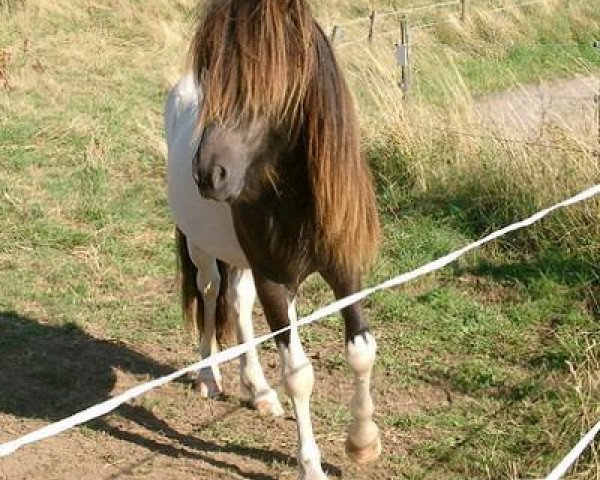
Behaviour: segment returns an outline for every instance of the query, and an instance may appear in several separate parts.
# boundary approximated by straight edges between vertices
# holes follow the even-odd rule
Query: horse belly
[[[168,202],[175,221],[180,230],[185,234],[189,242],[215,257],[239,268],[249,268],[247,259],[242,250],[235,232],[230,207],[226,204],[204,199],[199,193],[192,176],[192,162],[198,146],[198,141],[195,133],[198,108],[198,93],[191,75],[183,78],[172,90],[167,101],[165,118],[167,131],[168,153],[167,170]]]

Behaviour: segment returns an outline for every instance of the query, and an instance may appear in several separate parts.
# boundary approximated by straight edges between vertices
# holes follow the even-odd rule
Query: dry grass
[[[385,186],[409,187],[435,201],[459,205],[477,231],[484,232],[523,217],[600,181],[600,165],[596,157],[597,129],[592,91],[583,92],[581,101],[563,102],[562,109],[547,116],[547,107],[542,107],[539,125],[528,119],[511,126],[491,124],[489,109],[496,108],[499,115],[507,115],[518,107],[511,107],[509,98],[501,98],[495,105],[481,104],[473,92],[494,89],[503,84],[518,87],[525,68],[535,78],[538,55],[548,54],[535,48],[538,42],[549,44],[557,75],[569,77],[577,73],[592,77],[600,65],[600,56],[590,48],[582,52],[570,44],[583,41],[595,28],[590,22],[590,6],[585,2],[573,2],[567,11],[561,1],[545,0],[536,5],[535,21],[522,9],[514,7],[501,14],[476,11],[465,26],[456,20],[437,26],[433,31],[418,31],[415,36],[415,57],[413,86],[407,103],[398,87],[399,71],[391,54],[391,39],[377,39],[372,48],[354,44],[340,51],[362,108],[367,141],[378,174]],[[584,254],[589,261],[600,259],[598,201],[591,201],[557,216],[551,221],[522,235],[525,244],[554,245]],[[511,56],[515,46],[532,44],[531,50]],[[479,59],[477,67],[472,66],[473,58]],[[524,99],[515,95],[516,103]]]

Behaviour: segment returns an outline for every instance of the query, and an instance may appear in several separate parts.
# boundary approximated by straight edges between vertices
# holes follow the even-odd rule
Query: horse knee
[[[314,373],[313,368],[304,351],[296,332],[292,332],[290,342],[288,346],[280,345],[280,352],[282,363],[282,373],[284,385],[287,393],[293,398],[303,399],[308,399],[312,392],[314,384]]]
[[[235,282],[235,286],[231,290],[235,297],[236,308],[241,311],[248,310],[250,314],[256,298],[256,291],[251,270],[242,270],[239,274]]]
[[[197,277],[198,287],[205,301],[216,300],[219,294],[220,288],[220,280],[221,278],[218,269],[216,259],[214,259],[210,262],[206,262],[198,268],[198,275]]]
[[[374,337],[368,332],[366,332],[357,336],[347,344],[346,354],[349,365],[353,372],[360,377],[370,374],[371,371],[376,358],[377,345]]]
[[[308,362],[300,366],[293,369],[284,370],[283,376],[284,384],[287,393],[290,397],[300,399],[308,399],[313,391],[314,383],[314,373],[312,365]]]

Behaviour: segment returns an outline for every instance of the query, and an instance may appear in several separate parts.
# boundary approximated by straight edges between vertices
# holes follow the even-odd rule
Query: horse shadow
[[[131,349],[122,343],[97,339],[72,324],[62,326],[46,325],[13,312],[0,312],[0,412],[23,418],[40,418],[50,422],[56,421],[110,398],[117,379],[117,370],[140,375],[148,374],[153,377],[167,375],[175,371],[172,367]],[[87,427],[108,434],[117,439],[135,444],[155,453],[176,458],[182,457],[201,461],[216,468],[236,473],[252,480],[276,480],[273,476],[246,472],[236,465],[212,458],[211,454],[226,453],[253,458],[267,464],[274,461],[295,466],[296,460],[285,453],[229,443],[221,445],[180,433],[145,407],[125,404],[114,413],[151,431],[176,442],[169,444],[156,441],[112,424],[101,418],[87,423]],[[231,415],[242,407],[235,406],[226,415]],[[332,473],[340,473],[336,467],[327,466]],[[212,422],[206,422],[199,430],[210,427]],[[190,382],[185,378],[179,382]]]

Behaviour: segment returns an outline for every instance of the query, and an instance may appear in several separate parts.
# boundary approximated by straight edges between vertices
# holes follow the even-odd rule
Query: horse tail
[[[230,286],[231,275],[233,270],[232,266],[218,259],[217,264],[220,276],[220,285],[219,294],[217,299],[216,312],[216,320],[217,340],[221,345],[229,343],[233,340],[235,329],[235,311],[231,301],[233,296],[230,293],[231,284]]]
[[[196,328],[199,335],[203,333],[203,302],[201,293],[198,288],[197,279],[198,270],[189,253],[186,236],[177,227],[176,232],[177,276],[181,291],[181,305],[185,324],[188,330],[192,331]]]
[[[176,250],[178,262],[178,278],[181,289],[181,305],[186,327],[191,331],[196,329],[199,336],[204,332],[204,307],[203,298],[197,284],[198,269],[194,263],[189,252],[186,236],[177,227],[176,232]],[[235,327],[235,313],[230,301],[231,295],[229,294],[230,284],[231,266],[220,260],[216,260],[220,278],[220,283],[216,306],[216,332],[218,343],[225,344],[232,340]]]

